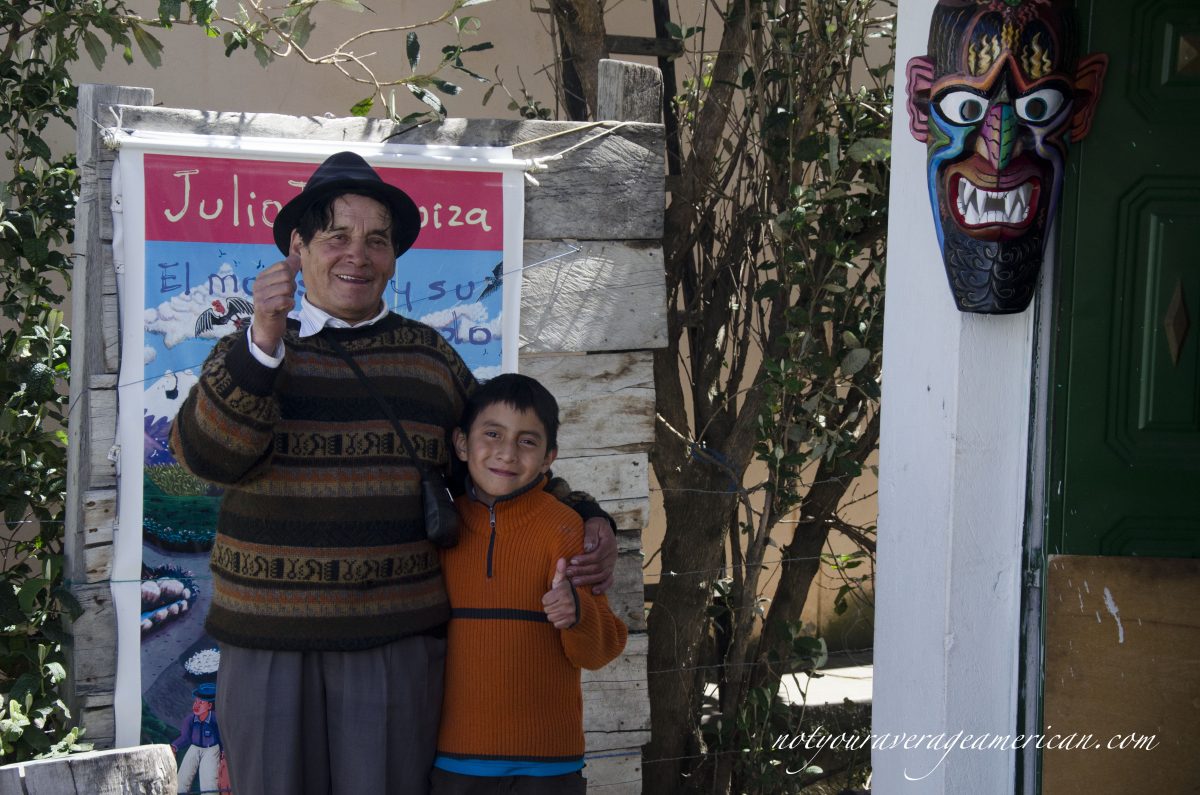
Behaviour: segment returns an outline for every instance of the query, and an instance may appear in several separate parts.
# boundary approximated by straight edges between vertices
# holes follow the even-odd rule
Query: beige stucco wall
[[[163,65],[154,70],[135,51],[135,64],[126,65],[117,51],[111,54],[101,72],[86,57],[77,72],[78,82],[96,82],[153,87],[156,101],[166,106],[220,110],[346,116],[352,104],[371,93],[366,87],[352,84],[333,67],[305,64],[293,54],[262,69],[249,51],[239,51],[226,59],[221,41],[207,38],[195,27],[180,24],[171,30],[154,33],[164,45]],[[554,61],[554,48],[547,34],[550,16],[529,11],[537,3],[518,0],[497,0],[464,9],[458,16],[475,16],[483,25],[472,41],[490,41],[495,49],[469,55],[466,64],[480,74],[493,78],[495,66],[501,64],[500,76],[517,96],[522,78],[532,95],[553,109],[550,73],[542,67]],[[313,13],[317,25],[307,48],[311,55],[324,54],[362,29],[409,24],[437,17],[447,5],[446,0],[392,0],[369,4],[377,13],[355,13],[328,2]],[[446,100],[450,115],[471,118],[514,116],[506,107],[509,98],[499,88],[486,107],[480,104],[486,88],[465,75],[447,72],[444,77],[464,88],[463,94]],[[375,53],[366,60],[380,78],[409,75],[403,32],[371,37],[352,48],[356,54]],[[609,3],[608,29],[611,34],[653,35],[650,5],[641,0]],[[454,40],[447,22],[417,31],[422,44],[421,71],[436,63],[442,46]],[[402,88],[398,94],[408,111],[425,109]],[[151,17],[158,3],[141,0],[132,4]],[[691,0],[686,5],[703,6]],[[223,0],[222,8],[233,5]]]

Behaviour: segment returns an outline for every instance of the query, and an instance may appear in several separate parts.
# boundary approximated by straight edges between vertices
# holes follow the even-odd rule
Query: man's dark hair
[[[475,390],[467,402],[460,425],[464,433],[468,433],[477,416],[487,407],[497,403],[503,403],[518,411],[533,411],[544,427],[547,435],[547,450],[557,450],[557,432],[559,424],[558,405],[552,394],[535,379],[519,374],[509,373],[497,376],[485,382]]]
[[[299,234],[305,246],[309,245],[316,233],[330,228],[334,222],[334,204],[338,198],[348,195],[360,195],[379,202],[387,213],[389,207],[377,197],[353,191],[348,191],[322,197],[313,202],[296,221],[295,229]],[[399,258],[400,248],[394,228],[396,218],[389,216],[389,236],[395,256]]]

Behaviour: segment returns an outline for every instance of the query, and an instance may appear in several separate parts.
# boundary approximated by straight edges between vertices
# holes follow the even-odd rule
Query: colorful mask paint
[[[910,59],[907,70],[910,129],[914,137],[928,146],[927,182],[937,232],[950,287],[960,311],[1003,315],[1023,311],[1030,303],[1045,250],[1050,224],[1059,206],[1069,141],[1082,139],[1089,130],[1107,66],[1107,55],[1094,54],[1078,59],[1076,27],[1072,4],[1059,0],[943,0],[934,8],[927,55]]]

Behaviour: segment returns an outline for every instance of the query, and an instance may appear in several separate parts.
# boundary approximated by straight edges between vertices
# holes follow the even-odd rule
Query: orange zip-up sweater
[[[575,592],[579,620],[571,629],[559,630],[547,621],[541,601],[553,581],[557,561],[582,552],[582,518],[541,489],[543,483],[538,480],[519,492],[497,500],[491,508],[465,494],[456,501],[465,526],[458,546],[440,553],[451,609],[437,767],[478,775],[517,775],[581,767],[584,749],[580,668],[602,668],[624,649],[627,627],[611,613],[605,595],[595,596],[586,588]]]

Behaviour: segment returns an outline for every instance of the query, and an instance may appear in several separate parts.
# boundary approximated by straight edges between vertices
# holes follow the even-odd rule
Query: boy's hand
[[[608,521],[599,517],[593,517],[584,524],[585,537],[584,546],[585,552],[572,557],[567,575],[576,587],[591,585],[593,594],[603,594],[613,585],[613,574],[618,555],[618,549],[614,533]]]
[[[560,558],[557,562],[555,575],[552,582],[551,588],[542,598],[544,610],[549,621],[558,629],[569,629],[577,622],[575,597],[572,591],[571,585],[566,576],[566,561]]]

